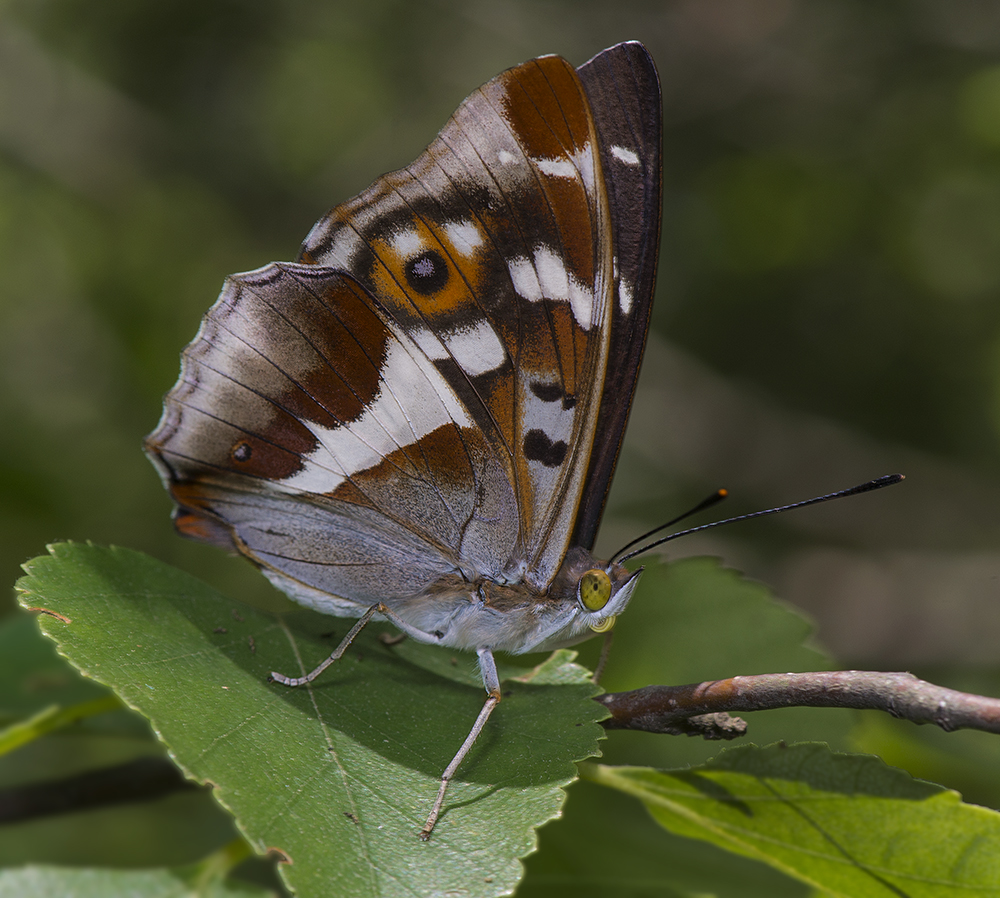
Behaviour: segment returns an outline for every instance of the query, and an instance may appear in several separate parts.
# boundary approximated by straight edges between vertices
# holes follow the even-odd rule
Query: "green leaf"
[[[516,894],[518,898],[646,898],[673,898],[677,896],[712,896],[716,898],[804,898],[810,892],[806,886],[760,862],[742,857],[712,844],[672,835],[656,824],[629,795],[582,780],[570,787],[564,815],[541,830],[539,851],[526,859],[527,874]]]
[[[58,656],[52,643],[40,634],[33,615],[17,613],[0,622],[0,756],[45,734],[74,724],[76,732],[113,734],[140,739],[153,740],[147,724],[123,707],[110,690],[82,677],[66,660]]]
[[[335,643],[317,634],[317,616],[307,616],[308,630],[226,599],[200,581],[133,551],[63,543],[27,565],[28,575],[19,583],[25,605],[46,607],[70,620],[43,615],[38,622],[67,658],[89,676],[112,687],[126,703],[147,716],[177,762],[193,779],[214,784],[217,799],[231,810],[258,853],[276,847],[290,859],[282,873],[299,895],[327,895],[332,882],[340,894],[373,895],[406,889],[416,893],[462,889],[468,895],[504,894],[521,878],[520,858],[535,848],[535,827],[559,813],[566,785],[575,778],[574,761],[596,754],[603,710],[590,698],[595,692],[584,671],[561,655],[548,674],[513,683],[449,789],[445,810],[429,843],[416,837],[436,793],[440,774],[464,739],[484,700],[483,687],[466,686],[470,657],[404,643],[406,653],[428,659],[421,667],[403,660],[397,647],[386,647],[368,630],[315,685],[293,690],[265,681],[269,671],[305,672],[327,655]],[[343,621],[320,617],[322,626],[344,632]]]
[[[924,898],[1000,895],[1000,813],[962,803],[958,793],[915,779],[873,757],[832,753],[824,745],[804,744],[787,747],[781,744],[762,749],[750,746],[729,750],[699,768],[667,771],[585,764],[582,770],[584,777],[639,797],[660,824],[674,834],[704,840],[744,856],[759,859],[827,894],[847,898],[890,895]]]

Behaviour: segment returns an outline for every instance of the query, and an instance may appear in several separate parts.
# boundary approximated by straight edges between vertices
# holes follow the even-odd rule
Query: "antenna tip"
[[[890,486],[898,483],[905,479],[903,475],[899,473],[885,475],[863,484],[859,484],[858,486],[844,491],[837,495],[854,495]]]
[[[717,491],[717,495],[719,499],[723,499],[728,497],[729,493],[727,489],[721,488]]]

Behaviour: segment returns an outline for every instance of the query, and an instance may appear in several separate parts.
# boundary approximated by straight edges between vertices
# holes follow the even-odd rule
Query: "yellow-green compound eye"
[[[579,585],[579,596],[584,607],[591,612],[595,612],[604,608],[611,596],[611,581],[609,576],[605,571],[598,569],[593,569],[586,572],[581,578]]]

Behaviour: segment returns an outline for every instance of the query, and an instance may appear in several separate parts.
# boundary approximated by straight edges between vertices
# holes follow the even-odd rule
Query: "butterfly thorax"
[[[475,650],[482,647],[514,653],[545,650],[572,644],[610,628],[615,618],[628,603],[639,573],[630,571],[618,564],[597,562],[589,551],[578,547],[570,550],[548,588],[538,588],[526,577],[513,582],[500,582],[486,577],[470,580],[458,574],[448,574],[433,582],[418,596],[390,605],[400,617],[431,636],[436,643],[460,649]],[[588,574],[606,573],[610,587],[604,606],[595,610],[588,608],[581,599],[580,586]]]

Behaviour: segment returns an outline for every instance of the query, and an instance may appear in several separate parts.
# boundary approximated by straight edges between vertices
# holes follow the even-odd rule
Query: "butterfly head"
[[[596,633],[605,633],[613,628],[619,614],[629,602],[640,572],[631,572],[618,565],[609,564],[606,568],[600,567],[592,568],[584,572],[577,585],[577,599],[589,629]]]
[[[550,597],[557,600],[564,610],[561,616],[563,625],[558,633],[545,640],[546,648],[572,644],[596,633],[605,633],[613,628],[619,615],[624,611],[630,600],[643,568],[632,571],[615,562],[603,563],[595,560],[591,553],[577,546],[569,551],[552,585]]]

